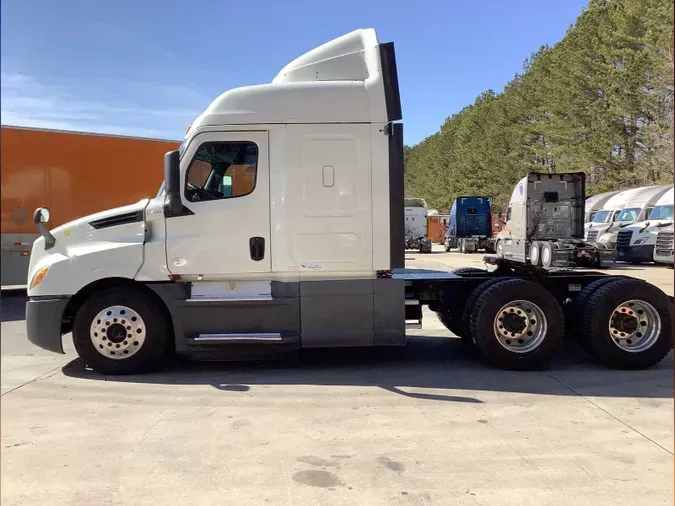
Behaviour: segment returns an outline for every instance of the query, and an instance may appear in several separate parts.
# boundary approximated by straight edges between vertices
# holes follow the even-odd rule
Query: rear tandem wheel
[[[547,365],[564,336],[564,319],[562,309],[553,295],[543,287],[530,281],[512,278],[499,281],[489,286],[480,293],[470,311],[470,322],[471,336],[477,348],[488,362],[503,369],[522,370],[540,369]]]

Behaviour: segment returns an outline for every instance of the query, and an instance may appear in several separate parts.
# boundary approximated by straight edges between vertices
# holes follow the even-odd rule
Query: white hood
[[[57,295],[49,288],[59,286],[58,295],[70,295],[89,282],[106,277],[122,277],[132,279],[142,264],[146,231],[144,211],[150,201],[146,198],[134,204],[104,211],[74,220],[51,230],[56,242],[52,248],[45,250],[45,240],[40,236],[34,243],[31,254],[28,277],[29,295]],[[31,283],[36,273],[45,268],[49,269],[42,282],[32,290]]]

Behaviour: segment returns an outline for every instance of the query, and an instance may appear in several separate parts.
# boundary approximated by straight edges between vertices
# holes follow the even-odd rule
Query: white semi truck
[[[156,197],[82,218],[49,230],[49,209],[39,207],[33,216],[41,234],[32,248],[26,317],[28,340],[45,349],[63,353],[62,335],[71,332],[77,352],[92,369],[105,374],[141,373],[159,365],[165,356],[174,353],[194,358],[227,359],[285,354],[305,347],[398,346],[406,344],[406,328],[422,325],[422,305],[436,311],[447,325],[476,346],[488,361],[506,369],[538,369],[548,362],[565,333],[564,312],[573,313],[580,342],[599,360],[615,368],[646,368],[660,361],[671,351],[672,302],[661,290],[643,281],[594,273],[549,272],[500,259],[493,270],[464,269],[455,273],[404,268],[403,141],[396,62],[393,43],[379,43],[373,29],[354,31],[308,52],[283,68],[270,84],[233,89],[216,98],[189,129],[179,150],[165,154],[164,185]]]
[[[654,250],[656,245],[658,233],[663,229],[673,225],[673,216],[674,190],[672,184],[669,189],[662,195],[651,210],[647,219],[625,227],[618,231],[617,238],[617,260],[629,262],[637,264],[641,263],[652,262],[654,258]]]
[[[499,257],[517,262],[546,267],[587,266],[602,266],[614,259],[615,252],[597,243],[584,241],[584,212],[585,174],[581,172],[555,174],[529,173],[516,184],[509,202],[504,228],[497,234],[496,250]]]
[[[663,194],[667,192],[672,185],[659,185],[639,188],[626,202],[624,206],[618,214],[613,224],[597,237],[597,242],[607,246],[608,248],[615,249],[617,245],[618,234],[620,230],[632,224],[646,220],[654,207]]]
[[[607,202],[611,198],[620,192],[617,189],[616,191],[611,191],[598,194],[587,198],[585,202],[585,215],[584,220],[585,224],[590,223],[598,212],[603,209],[603,207]]]
[[[431,253],[432,249],[432,241],[428,234],[428,217],[430,214],[425,200],[420,198],[406,198],[404,201],[404,216],[405,224],[404,228],[405,250],[417,250],[421,253]]]
[[[600,210],[596,212],[590,223],[585,223],[585,239],[592,242],[597,240],[609,230],[614,228],[618,229],[624,224],[616,222],[622,210],[630,205],[631,200],[637,196],[645,187],[635,188],[622,191],[608,199]]]
[[[662,229],[657,233],[656,244],[654,250],[653,258],[656,263],[666,264],[673,268],[675,261],[675,253],[674,232],[673,225]]]

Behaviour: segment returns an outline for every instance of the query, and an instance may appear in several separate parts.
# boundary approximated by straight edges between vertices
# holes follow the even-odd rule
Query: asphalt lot
[[[451,338],[432,313],[425,314],[424,330],[411,332],[410,346],[401,350],[326,350],[304,353],[297,361],[253,363],[185,363],[145,376],[104,377],[84,368],[66,337],[66,356],[43,352],[26,341],[23,322],[24,300],[21,296],[3,296],[1,340],[2,366],[2,505],[181,504],[273,504],[454,505],[511,504],[526,505],[673,504],[673,367],[672,354],[655,369],[632,372],[608,370],[592,362],[574,343],[567,343],[548,371],[510,373],[485,367],[458,339]],[[481,264],[481,254],[435,253],[424,255],[409,253],[409,265],[428,269]],[[665,268],[626,266],[621,273],[644,277],[673,295],[673,271]]]

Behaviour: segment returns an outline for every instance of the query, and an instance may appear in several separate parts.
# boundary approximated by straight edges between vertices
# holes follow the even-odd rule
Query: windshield
[[[163,196],[165,193],[165,181],[162,181],[162,183],[160,187],[156,196],[159,197]],[[182,142],[179,147],[178,149],[179,153],[179,158],[182,157],[184,151],[185,143],[186,142]]]
[[[612,211],[608,210],[599,210],[593,217],[592,222],[597,223],[606,223]]]
[[[649,217],[650,220],[672,220],[673,216],[673,205],[662,205],[654,207]]]
[[[621,211],[616,221],[625,222],[636,221],[640,213],[640,208],[626,208]]]

